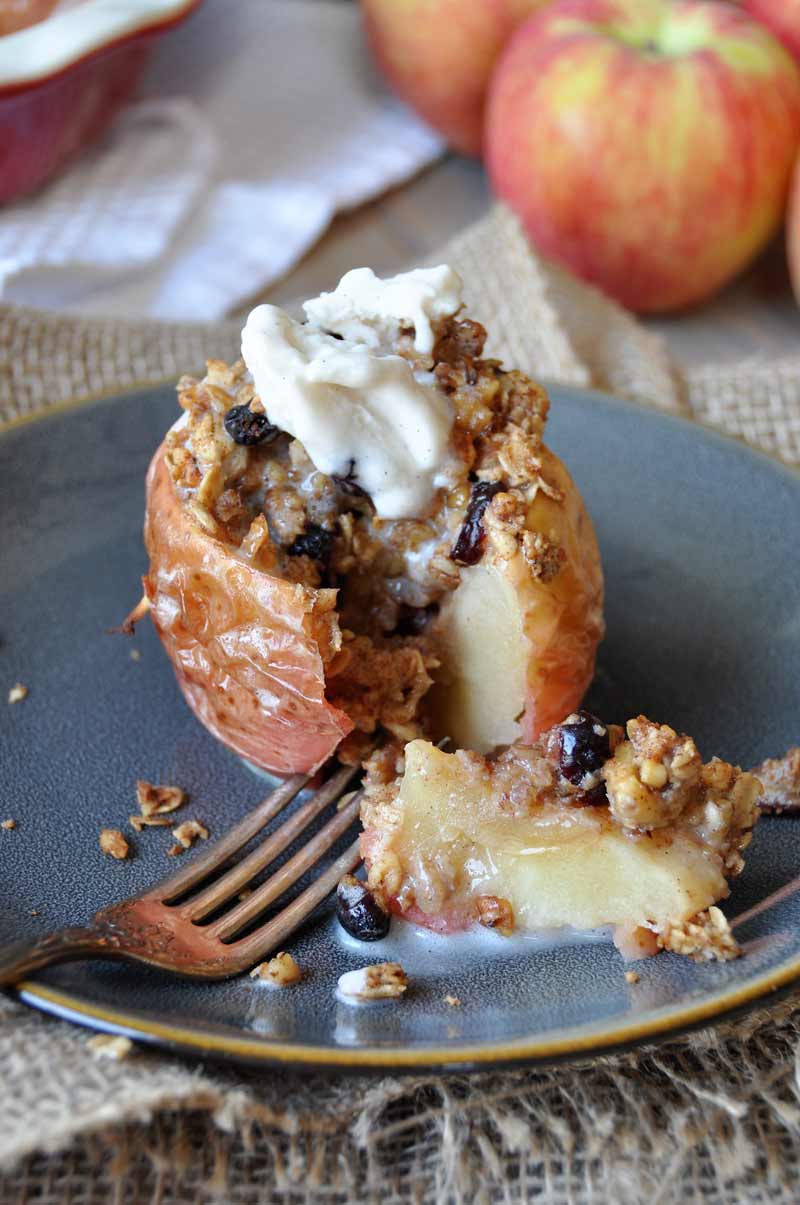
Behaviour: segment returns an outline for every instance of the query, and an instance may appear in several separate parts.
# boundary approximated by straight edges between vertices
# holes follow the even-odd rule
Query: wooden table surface
[[[272,302],[283,303],[330,288],[352,266],[368,265],[380,274],[393,273],[430,254],[461,229],[484,214],[491,203],[490,190],[480,163],[450,154],[410,182],[370,204],[337,219],[325,237],[288,276],[265,295]],[[800,351],[800,314],[789,286],[782,239],[777,239],[755,264],[718,297],[694,311],[675,317],[645,320],[647,326],[665,337],[674,354],[687,364],[729,361],[749,356],[775,357]]]

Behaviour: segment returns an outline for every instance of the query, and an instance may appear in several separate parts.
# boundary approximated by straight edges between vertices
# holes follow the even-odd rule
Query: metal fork
[[[272,792],[232,830],[184,868],[145,893],[99,910],[87,926],[65,928],[0,951],[0,986],[11,986],[47,965],[85,958],[120,959],[139,962],[188,976],[209,979],[230,977],[250,968],[283,943],[335,887],[340,877],[360,864],[359,843],[357,839],[303,891],[265,923],[241,936],[246,929],[332,847],[358,816],[361,791],[345,802],[318,832],[265,881],[244,898],[239,895],[260,871],[271,865],[325,809],[338,802],[358,772],[358,767],[343,767],[332,773],[320,788],[259,845],[215,879],[214,875],[300,793],[310,780],[308,775],[294,775]],[[207,925],[200,922],[232,901],[233,905]]]

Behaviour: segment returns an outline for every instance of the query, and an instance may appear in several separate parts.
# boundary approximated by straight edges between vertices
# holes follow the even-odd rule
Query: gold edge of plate
[[[47,1010],[62,1009],[72,1014],[71,1021],[89,1020],[136,1037],[206,1053],[231,1055],[241,1059],[291,1064],[359,1068],[427,1067],[433,1070],[445,1065],[553,1060],[571,1055],[587,1055],[639,1043],[666,1034],[677,1033],[717,1019],[764,998],[800,980],[800,954],[780,969],[766,973],[749,983],[684,1008],[672,1009],[664,1016],[582,1034],[535,1041],[522,1040],[509,1043],[432,1047],[415,1051],[400,1047],[350,1049],[275,1042],[260,1038],[251,1039],[188,1028],[181,1025],[144,1019],[139,1015],[92,1004],[63,991],[29,981],[21,982],[15,990],[27,1004]]]
[[[5,433],[54,416],[80,408],[93,403],[122,399],[148,389],[155,389],[177,385],[178,377],[173,375],[147,379],[132,382],[117,390],[110,391],[106,389],[90,394],[57,402],[37,410],[19,415],[7,420],[0,422],[0,438]]]

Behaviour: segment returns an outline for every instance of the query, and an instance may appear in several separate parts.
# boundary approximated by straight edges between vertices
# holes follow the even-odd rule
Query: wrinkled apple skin
[[[312,591],[258,570],[221,541],[207,534],[181,503],[159,447],[150,465],[146,486],[145,542],[151,563],[144,583],[152,620],[174,668],[181,691],[200,722],[229,748],[264,770],[280,775],[313,771],[323,764],[354,726],[345,713],[326,702],[324,665],[310,619]]]
[[[398,94],[436,129],[444,135],[452,147],[471,155],[481,154],[485,94],[493,66],[509,36],[520,22],[547,0],[362,0],[364,27],[378,66]]]
[[[780,224],[800,132],[800,72],[789,54],[767,30],[732,5],[680,0],[559,0],[525,22],[513,35],[494,72],[487,105],[486,155],[493,188],[518,214],[536,247],[636,312],[670,311],[701,302],[725,284],[756,255]]]

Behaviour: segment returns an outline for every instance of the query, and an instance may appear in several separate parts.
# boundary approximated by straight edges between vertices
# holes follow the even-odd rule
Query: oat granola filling
[[[542,436],[549,403],[542,389],[518,372],[505,372],[497,361],[482,358],[485,331],[477,322],[452,318],[435,322],[432,353],[421,356],[414,346],[413,329],[399,332],[395,350],[418,371],[430,373],[453,407],[452,457],[446,486],[437,491],[429,514],[418,519],[381,520],[358,482],[357,463],[343,478],[319,473],[298,441],[273,428],[264,442],[237,443],[226,428],[226,418],[236,406],[269,423],[269,399],[258,398],[244,363],[209,362],[205,379],[182,378],[177,392],[184,415],[167,436],[165,457],[170,476],[183,502],[204,529],[253,566],[313,592],[313,622],[323,655],[329,703],[347,713],[356,728],[341,752],[347,759],[362,756],[379,728],[406,742],[427,731],[425,701],[440,663],[436,621],[444,600],[459,585],[461,569],[489,552],[505,557],[520,550],[536,574],[546,582],[559,573],[565,553],[543,534],[524,530],[529,501],[540,491],[558,501],[561,488],[542,473]],[[476,520],[475,499],[486,499]]]
[[[500,931],[618,928],[620,948],[665,948],[702,958],[734,956],[737,946],[716,903],[728,895],[728,881],[739,874],[757,817],[761,783],[753,776],[715,758],[704,764],[692,739],[640,716],[628,722],[626,733],[580,711],[530,745],[515,745],[487,758],[461,749],[450,755],[423,741],[380,749],[369,758],[362,815],[369,887],[385,907],[429,927],[449,932],[479,923]]]

